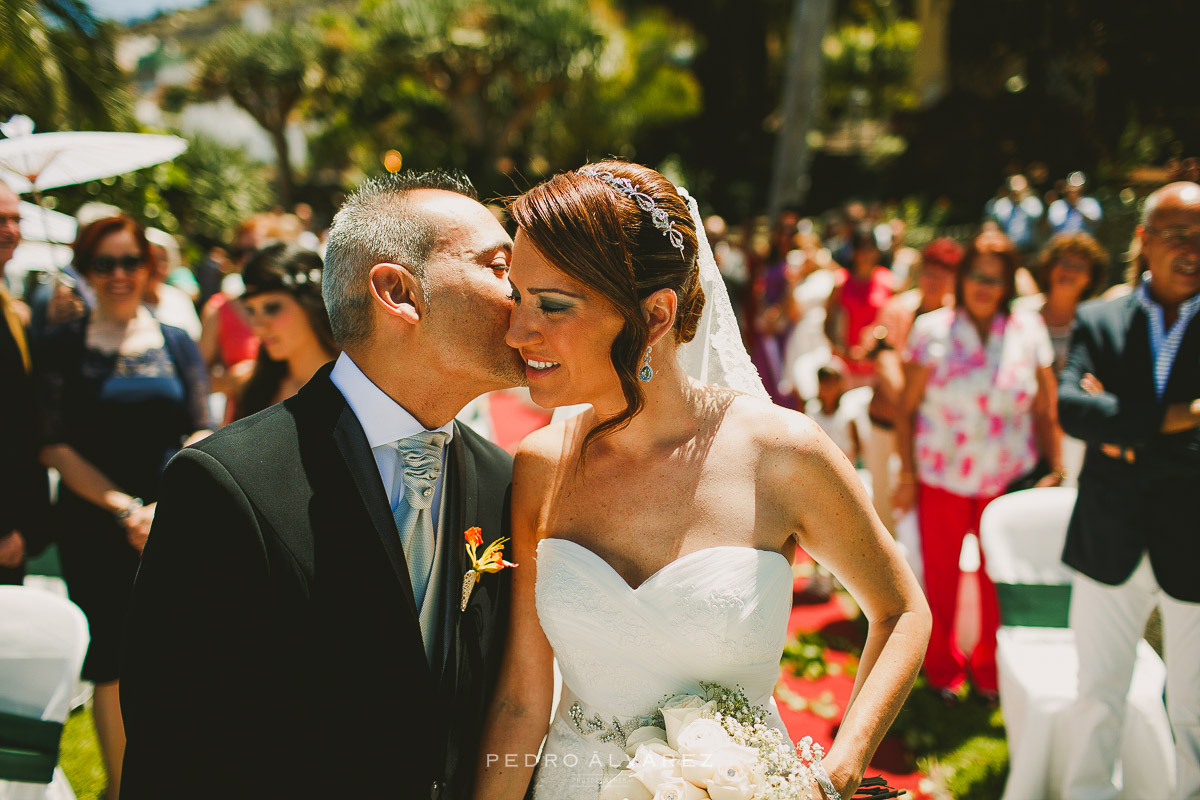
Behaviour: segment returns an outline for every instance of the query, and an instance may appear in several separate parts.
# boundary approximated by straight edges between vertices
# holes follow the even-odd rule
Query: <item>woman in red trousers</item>
[[[908,341],[905,392],[895,431],[902,467],[893,505],[901,511],[916,505],[928,598],[934,624],[924,666],[930,685],[948,697],[956,695],[969,676],[978,693],[993,701],[996,693],[995,635],[999,622],[995,589],[982,568],[978,572],[981,602],[980,639],[971,654],[963,653],[956,641],[956,609],[960,576],[959,557],[965,534],[978,531],[983,508],[1015,481],[1037,470],[1046,473],[1036,483],[1043,487],[1062,482],[1052,346],[1040,315],[1010,310],[1019,258],[1013,243],[1001,233],[991,232],[980,234],[969,246],[956,277],[955,306],[931,311],[916,320]]]

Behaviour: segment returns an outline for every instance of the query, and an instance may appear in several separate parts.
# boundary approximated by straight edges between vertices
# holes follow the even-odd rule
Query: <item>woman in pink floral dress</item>
[[[916,505],[928,599],[934,619],[924,670],[932,686],[948,695],[956,694],[969,676],[978,692],[992,700],[996,692],[995,635],[999,622],[995,589],[982,568],[978,571],[982,613],[980,641],[969,656],[958,647],[955,629],[959,577],[959,555],[966,532],[977,532],[982,509],[1016,480],[1040,466],[1050,471],[1037,482],[1041,486],[1057,485],[1062,478],[1056,415],[1056,385],[1052,370],[1053,352],[1044,322],[1036,313],[1010,310],[1019,258],[1013,243],[1001,233],[981,233],[968,248],[956,278],[955,306],[930,312],[916,319],[908,341],[905,392],[896,430],[902,469],[893,504],[900,511]]]

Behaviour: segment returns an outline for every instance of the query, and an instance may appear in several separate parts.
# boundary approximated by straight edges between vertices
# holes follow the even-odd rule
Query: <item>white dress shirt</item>
[[[376,463],[388,500],[390,509],[393,513],[403,498],[403,475],[396,446],[398,440],[426,430],[409,412],[393,400],[368,378],[344,351],[339,356],[329,378],[344,397],[362,426]],[[447,456],[444,450],[442,471],[437,480],[432,506],[434,531],[438,530]],[[447,434],[447,446],[453,437],[455,425],[452,421],[437,429]]]

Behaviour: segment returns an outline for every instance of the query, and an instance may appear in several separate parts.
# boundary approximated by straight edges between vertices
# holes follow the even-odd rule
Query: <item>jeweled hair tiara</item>
[[[685,259],[683,237],[666,210],[658,207],[651,196],[639,190],[629,178],[615,176],[611,171],[598,170],[590,167],[584,167],[578,172],[601,180],[623,194],[629,197],[644,211],[648,213],[654,226],[665,234],[673,245]]]

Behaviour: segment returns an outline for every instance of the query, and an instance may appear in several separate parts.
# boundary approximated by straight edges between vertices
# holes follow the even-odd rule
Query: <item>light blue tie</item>
[[[399,440],[396,445],[400,458],[404,490],[403,502],[397,505],[394,516],[406,560],[418,612],[422,609],[435,555],[435,545],[432,506],[438,478],[442,468],[442,452],[448,434],[438,431],[425,431]]]

